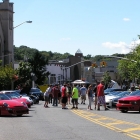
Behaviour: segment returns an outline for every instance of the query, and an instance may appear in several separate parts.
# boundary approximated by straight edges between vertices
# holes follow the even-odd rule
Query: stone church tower
[[[0,47],[0,55],[1,55],[1,58],[0,59],[2,59],[3,62],[3,64],[8,64],[12,62],[14,64],[14,48],[13,48],[13,13],[15,13],[13,12],[13,3],[10,3],[9,0],[3,0],[3,2],[0,3],[0,25],[1,27],[0,28],[2,29],[3,35],[2,35],[2,33],[0,33],[0,38],[1,40],[0,41],[2,41],[2,43],[0,44],[1,45]],[[3,36],[3,40],[1,39],[2,37],[1,36]],[[3,44],[2,46],[1,44]]]

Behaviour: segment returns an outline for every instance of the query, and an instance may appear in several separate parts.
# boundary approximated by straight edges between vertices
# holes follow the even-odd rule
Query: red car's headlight
[[[20,102],[25,106],[26,106],[28,105],[24,102]]]
[[[10,106],[6,103],[3,103],[4,108],[5,107],[6,107]]]
[[[137,101],[132,101],[130,102],[132,105],[136,105],[137,103]]]

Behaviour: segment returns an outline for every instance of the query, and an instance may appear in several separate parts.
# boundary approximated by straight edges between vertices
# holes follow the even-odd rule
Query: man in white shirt
[[[48,107],[49,98],[49,94],[50,94],[52,89],[52,85],[49,85],[49,86],[44,93],[44,98],[45,102],[44,106],[45,108]]]

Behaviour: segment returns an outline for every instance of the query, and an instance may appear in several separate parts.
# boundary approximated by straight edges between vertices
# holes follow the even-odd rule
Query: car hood
[[[24,105],[18,101],[14,100],[1,100],[0,102],[1,106],[3,103],[7,103],[9,106],[9,107],[22,106]]]
[[[127,100],[125,101],[129,100],[127,101],[131,100],[135,100],[133,101],[137,100],[140,100],[140,96],[129,96],[127,97],[122,98],[119,100]]]
[[[106,95],[105,98],[106,99],[112,99],[117,97],[115,96],[110,96]]]
[[[21,102],[25,102],[26,103],[27,102],[25,98],[19,98],[15,99],[11,99],[13,100]]]

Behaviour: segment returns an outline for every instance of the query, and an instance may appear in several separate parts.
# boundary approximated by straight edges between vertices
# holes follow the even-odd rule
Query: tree
[[[16,84],[20,84],[23,83],[24,84],[31,81],[31,66],[29,62],[20,62],[19,65],[18,69],[16,69],[16,72],[19,78],[17,82],[16,83]]]
[[[123,80],[132,81],[132,79],[135,83],[135,78],[140,79],[140,45],[139,45],[128,54],[127,55],[126,60],[122,59],[123,60],[119,60],[118,71],[120,76]]]
[[[34,73],[37,78],[36,82],[35,80],[36,84],[41,85],[45,83],[43,83],[48,76],[49,74],[46,70],[46,66],[48,63],[48,58],[44,57],[39,51],[36,51],[31,59],[28,60],[28,61],[30,64],[31,68],[31,72]]]
[[[12,65],[13,64],[8,64],[10,65],[0,66],[0,90],[7,90],[11,89],[12,83],[13,82],[16,80],[15,77],[16,72],[15,71]]]
[[[109,72],[105,72],[103,75],[103,81],[104,81],[106,86],[108,86],[108,85],[111,81],[111,75],[110,77]]]

